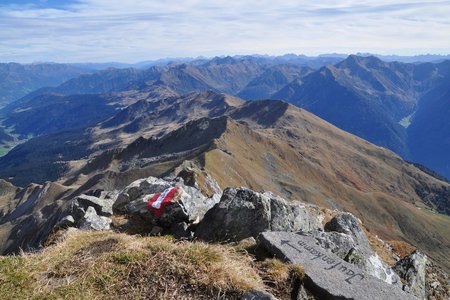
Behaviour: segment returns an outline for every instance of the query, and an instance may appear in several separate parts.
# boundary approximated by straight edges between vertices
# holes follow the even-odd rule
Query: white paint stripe
[[[151,206],[156,209],[160,209],[161,205],[163,201],[166,197],[169,192],[170,192],[172,188],[169,188],[164,191],[163,192]]]

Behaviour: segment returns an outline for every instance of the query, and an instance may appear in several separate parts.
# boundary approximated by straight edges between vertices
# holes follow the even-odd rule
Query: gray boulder
[[[352,249],[355,249],[356,244],[352,236],[343,233],[335,232],[329,232],[317,231],[312,233],[312,234],[323,248],[328,249],[341,258],[345,260],[345,259]]]
[[[108,230],[110,229],[110,225],[112,221],[111,219],[103,216],[98,216],[95,210],[92,206],[89,206],[86,211],[85,215],[84,216],[79,222],[78,226],[80,229],[87,230],[98,230],[96,231],[104,230]]]
[[[251,290],[243,294],[242,299],[243,300],[277,300],[277,298],[271,294],[267,292],[263,291],[255,290]]]
[[[418,251],[416,251],[397,262],[393,268],[396,273],[405,281],[404,290],[409,292],[421,299],[425,299],[426,297],[425,279],[427,263],[427,257],[423,254]]]
[[[132,183],[119,193],[112,207],[115,212],[136,215],[141,217],[151,224],[157,225],[166,228],[170,228],[175,224],[184,222],[189,223],[203,218],[206,212],[217,203],[221,198],[217,195],[208,198],[203,195],[197,188],[185,185],[181,178],[169,179],[163,179],[152,177],[147,178],[138,180]],[[177,201],[169,203],[165,208],[164,213],[159,217],[155,216],[153,212],[149,211],[147,207],[149,197],[168,188],[177,186],[181,192]]]
[[[346,262],[331,252],[320,245],[314,237],[306,233],[298,233],[280,231],[276,232],[264,232],[259,236],[260,245],[263,247],[277,258],[302,266],[304,271],[303,283],[306,289],[312,292],[317,299],[365,299],[369,300],[376,299],[417,299],[412,295],[404,292],[399,286],[388,284],[370,275],[356,266]]]
[[[370,245],[368,240],[366,236],[359,223],[359,221],[353,214],[349,213],[341,213],[332,218],[325,226],[325,231],[342,233],[353,237],[358,245],[366,250],[370,250]]]
[[[73,206],[77,206],[83,208],[84,211],[88,208],[86,207],[92,206],[96,211],[98,215],[109,217],[113,215],[113,211],[112,207],[115,200],[107,198],[101,198],[93,196],[83,194],[75,198]]]
[[[143,196],[147,194],[154,194],[172,186],[172,182],[164,180],[159,178],[150,177],[148,178],[140,179],[133,182],[118,194],[113,205],[113,210],[120,212],[127,212],[126,206],[131,202],[137,200]]]
[[[341,258],[348,262],[356,265],[370,274],[390,284],[401,285],[401,281],[398,275],[385,263],[381,259],[372,249],[368,239],[362,228],[358,219],[350,213],[341,213],[337,215],[325,225],[326,232],[314,232],[313,234],[321,246],[328,249]]]
[[[76,225],[76,222],[72,215],[68,215],[64,217],[55,225],[55,229],[62,228],[71,227]]]
[[[251,236],[256,238],[260,232],[270,230],[297,231],[309,231],[323,227],[321,223],[323,218],[320,211],[314,206],[310,206],[299,202],[293,203],[289,203],[285,200],[270,193],[261,194],[245,188],[227,188],[223,193],[219,203],[207,212],[204,218],[200,223],[195,233],[196,237],[209,241],[216,240],[225,240],[238,241]]]

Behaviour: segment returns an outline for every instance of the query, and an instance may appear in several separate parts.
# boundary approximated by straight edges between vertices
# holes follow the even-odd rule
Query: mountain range
[[[388,239],[401,239],[421,248],[442,265],[448,268],[450,195],[450,183],[441,175],[449,177],[450,126],[446,118],[450,108],[450,62],[414,64],[382,61],[375,57],[353,56],[332,64],[312,66],[283,62],[279,63],[259,57],[226,57],[156,66],[144,69],[108,69],[72,78],[55,87],[42,87],[8,104],[0,110],[4,134],[0,136],[1,142],[18,144],[0,159],[0,175],[2,187],[2,215],[9,215],[2,222],[3,229],[29,224],[32,216],[45,207],[56,212],[59,206],[55,204],[80,194],[101,189],[121,189],[138,178],[193,172],[205,194],[211,195],[216,188],[213,177],[221,189],[231,186],[246,186],[256,191],[269,190],[291,200],[300,200],[326,207],[354,212],[373,233]],[[25,241],[20,232],[13,231],[18,240]]]
[[[56,87],[39,89],[13,102],[0,110],[0,117],[3,121],[2,142],[7,145],[14,135],[19,141],[29,137],[52,132],[34,126],[42,110],[48,108],[53,117],[58,116],[65,119],[71,119],[67,112],[77,102],[80,109],[84,100],[72,101],[68,107],[58,105],[66,100],[60,97],[76,95],[115,93],[119,95],[102,95],[108,98],[123,97],[124,93],[141,95],[155,93],[160,95],[164,89],[164,96],[180,96],[193,91],[214,91],[238,96],[246,100],[267,99],[280,99],[306,109],[340,128],[394,151],[405,159],[422,164],[446,177],[450,177],[449,158],[446,154],[449,150],[448,127],[444,117],[435,117],[440,113],[444,114],[449,110],[448,94],[450,61],[435,63],[415,63],[385,62],[373,56],[365,57],[352,55],[334,65],[328,64],[314,69],[305,65],[289,63],[299,57],[284,56],[277,60],[260,57],[226,57],[156,66],[145,69],[109,69],[71,79]],[[110,115],[110,105],[105,109],[96,109],[94,122]],[[63,130],[77,125],[64,126],[56,122]],[[89,115],[93,110],[86,109],[85,114]],[[131,103],[135,96],[130,96]]]
[[[47,86],[56,86],[70,79],[88,72],[88,71],[82,68],[66,64],[54,64],[56,63],[22,65],[17,63],[0,63],[0,107],[14,100],[18,99],[39,88]]]

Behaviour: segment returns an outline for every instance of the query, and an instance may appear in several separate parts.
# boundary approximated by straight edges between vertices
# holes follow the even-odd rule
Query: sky
[[[366,53],[407,55],[426,54],[450,54],[450,1],[358,0],[216,0],[166,0],[162,1],[144,0],[14,0],[0,0],[0,62],[11,61],[25,63],[41,61],[66,62],[109,62],[113,61],[131,63],[169,57],[190,57],[224,55],[259,54],[280,55],[288,53],[315,55],[323,53]]]

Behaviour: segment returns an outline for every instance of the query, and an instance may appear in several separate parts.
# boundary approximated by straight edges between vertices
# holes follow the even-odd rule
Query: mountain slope
[[[312,72],[312,69],[305,67],[301,67],[290,65],[276,65],[268,69],[262,74],[254,79],[243,88],[237,95],[242,98],[247,100],[264,99],[268,99],[275,93],[295,79],[298,79]]]
[[[84,127],[95,124],[115,114],[120,107],[113,97],[108,97],[100,95],[75,95],[69,96],[47,95],[35,97],[33,103],[26,103],[23,105],[15,105],[16,109],[8,114],[3,121],[4,126],[13,128],[15,134],[19,134],[24,136],[31,135],[35,136],[80,127]]]
[[[329,65],[304,78],[304,84],[294,83],[285,87],[273,96],[274,98],[283,99],[312,112],[341,128],[368,140],[378,145],[386,147],[408,158],[405,129],[398,124],[400,119],[412,113],[416,104],[412,79],[412,66],[393,63],[385,63],[373,57],[364,58],[351,56],[335,66]]]
[[[73,98],[82,103],[92,100],[89,106],[101,107],[102,111],[90,110],[83,117],[78,117],[77,103],[74,110],[71,105],[63,106],[57,103],[49,104],[43,101],[44,108],[50,105],[58,110],[54,120],[40,123],[39,119],[40,115],[39,110],[24,111],[33,114],[25,119],[29,127],[22,128],[39,134],[44,127],[46,131],[44,135],[33,138],[14,148],[5,156],[0,158],[0,178],[8,178],[14,183],[21,186],[26,185],[32,182],[42,183],[48,180],[58,180],[70,167],[71,161],[87,159],[89,155],[113,148],[130,144],[140,136],[149,137],[153,135],[161,135],[179,127],[190,120],[207,116],[211,117],[220,116],[230,109],[243,103],[241,99],[226,95],[211,92],[199,93],[194,93],[181,97],[170,96],[166,98],[163,90],[162,94],[156,93],[148,97],[147,93],[131,95],[104,96],[86,95],[62,97],[54,96],[57,100],[64,101],[68,98]],[[64,130],[60,129],[52,134],[52,125],[59,122],[68,128]],[[116,111],[115,108],[126,103],[131,104],[123,110]],[[96,126],[89,126],[89,122],[104,121]],[[36,117],[36,123],[30,123]],[[43,98],[48,99],[49,95]],[[105,121],[110,116],[114,116]]]
[[[55,86],[60,84],[67,80],[88,72],[84,69],[69,65],[63,64],[35,64],[23,65],[15,63],[0,63],[0,107],[4,106],[13,101],[20,98],[37,89],[48,86]]]
[[[408,128],[408,142],[411,153],[412,159],[428,167],[449,178],[450,178],[450,124],[449,120],[450,110],[450,60],[439,65],[440,68],[445,70],[446,74],[440,79],[438,84],[421,98],[417,110],[412,118],[411,124]]]
[[[55,87],[48,87],[39,89],[18,100],[16,103],[20,105],[35,97],[50,94],[66,95],[87,94],[97,94],[123,91],[131,88],[135,84],[147,78],[152,78],[155,76],[153,72],[158,72],[158,70],[151,69],[147,72],[140,70],[130,68],[126,69],[112,69],[103,70],[92,74],[85,74],[67,81]],[[6,110],[12,110],[14,106],[12,107]]]

